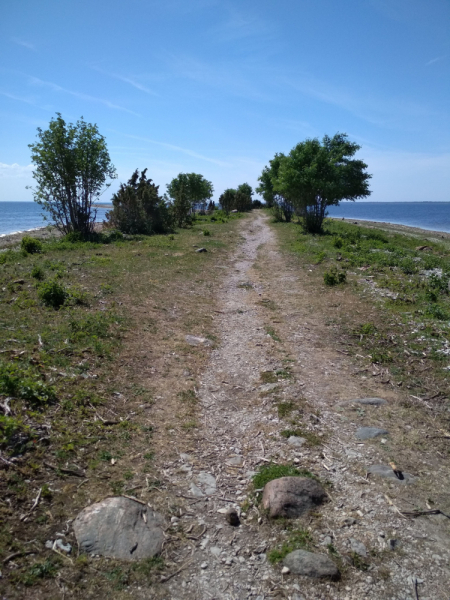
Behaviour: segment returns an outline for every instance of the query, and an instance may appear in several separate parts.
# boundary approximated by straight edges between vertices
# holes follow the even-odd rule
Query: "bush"
[[[45,277],[45,272],[42,266],[38,265],[36,265],[32,268],[31,275],[32,277],[40,281],[42,281]]]
[[[324,273],[324,283],[329,286],[332,286],[346,282],[346,273],[343,271],[338,271],[336,267],[332,267],[331,270]]]
[[[171,229],[171,218],[165,199],[159,196],[159,187],[146,177],[146,168],[140,174],[137,168],[127,184],[121,184],[119,191],[112,197],[113,208],[107,215],[108,223],[121,232],[128,234],[140,234],[165,233]]]
[[[54,279],[47,282],[41,284],[38,288],[38,296],[41,301],[46,305],[55,308],[55,309],[61,307],[65,302],[69,296],[68,292],[63,284]]]
[[[336,237],[333,241],[333,246],[337,248],[338,249],[342,248],[343,244],[343,242],[342,238],[338,237]]]
[[[21,241],[21,247],[23,251],[29,254],[41,253],[43,248],[42,243],[40,240],[28,236],[24,236]]]
[[[204,229],[203,232],[202,232],[204,236],[210,236],[211,234],[209,230],[208,229]]]

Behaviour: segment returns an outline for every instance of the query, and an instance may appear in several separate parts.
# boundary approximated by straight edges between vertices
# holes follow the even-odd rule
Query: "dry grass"
[[[32,548],[37,555],[20,555],[3,569],[3,583],[10,599],[59,596],[55,576],[62,577],[69,592],[75,589],[86,597],[121,597],[128,582],[151,581],[163,562],[130,569],[107,559],[62,559],[44,547],[45,541],[56,537],[84,506],[113,494],[130,493],[158,508],[163,505],[165,514],[176,513],[179,501],[162,485],[159,472],[171,462],[178,450],[188,452],[198,436],[197,427],[196,381],[210,350],[186,344],[186,334],[214,338],[214,291],[223,263],[236,242],[235,220],[214,223],[207,220],[211,236],[203,237],[204,222],[170,236],[139,237],[106,245],[50,243],[44,245],[44,254],[24,255],[19,251],[8,251],[0,268],[0,361],[9,371],[3,374],[3,383],[13,367],[35,392],[35,401],[19,390],[9,404],[11,411],[2,421],[2,456],[13,465],[2,462],[0,473],[2,527],[0,531],[0,558]],[[69,290],[77,290],[82,302],[71,302],[57,310],[42,305],[38,297],[39,280],[31,275],[34,267],[40,267],[46,281],[56,280]],[[39,489],[48,490],[25,524],[17,518],[29,510]],[[46,571],[35,566],[42,561],[53,562]],[[43,390],[53,389],[55,395],[44,401]],[[1,403],[9,394],[4,386],[0,393]],[[207,248],[207,253],[195,253],[195,246]],[[78,469],[82,477],[69,474]],[[75,540],[69,535],[68,540],[76,547]]]

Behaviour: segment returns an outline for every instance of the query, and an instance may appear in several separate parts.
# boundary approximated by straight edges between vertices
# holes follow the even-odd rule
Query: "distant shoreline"
[[[368,220],[339,217],[326,217],[334,221],[344,222],[373,228],[383,229],[395,233],[401,233],[417,237],[427,237],[431,242],[433,238],[437,241],[444,239],[450,240],[450,233],[446,232],[433,230],[381,221],[372,221]]]

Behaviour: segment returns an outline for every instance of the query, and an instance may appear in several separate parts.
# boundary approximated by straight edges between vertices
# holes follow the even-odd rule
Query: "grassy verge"
[[[274,223],[286,250],[301,258],[300,264],[311,284],[319,286],[324,296],[323,310],[343,352],[362,358],[386,382],[407,390],[410,401],[424,402],[447,418],[450,368],[450,298],[449,294],[450,262],[449,242],[442,243],[377,229],[328,220],[325,227],[325,234],[320,236],[303,234],[298,224]],[[349,310],[350,304],[343,299],[354,297],[352,314]]]
[[[213,313],[214,287],[222,264],[237,239],[235,226],[240,215],[227,218],[201,217],[192,227],[169,236],[134,236],[105,244],[44,240],[33,254],[14,247],[0,253],[0,509],[3,524],[0,529],[0,560],[16,554],[3,568],[3,582],[11,598],[33,597],[25,589],[36,585],[46,597],[60,594],[54,578],[61,576],[67,585],[88,596],[96,590],[119,590],[153,572],[154,564],[125,570],[112,562],[101,558],[93,569],[90,561],[58,556],[44,546],[46,541],[56,539],[82,507],[110,495],[126,493],[158,505],[161,487],[159,468],[176,451],[170,441],[184,434],[188,444],[195,434],[195,381],[208,353],[205,348],[188,346],[184,337],[188,334],[215,339]],[[67,532],[65,539],[75,546],[74,538]],[[206,248],[207,253],[196,253],[198,247]]]

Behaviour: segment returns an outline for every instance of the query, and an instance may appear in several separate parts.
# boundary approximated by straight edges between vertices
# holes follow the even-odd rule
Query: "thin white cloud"
[[[33,97],[23,97],[12,94],[8,92],[0,91],[0,95],[16,101],[22,102],[27,104],[41,109],[47,111],[52,111],[52,109],[48,107],[37,104]]]
[[[132,115],[140,117],[141,115],[133,111],[104,99],[96,97],[62,87],[55,83],[42,80],[36,77],[30,77],[30,83],[37,86],[46,87],[51,89],[56,92],[60,92],[65,93],[84,100],[101,104],[111,109],[116,110],[122,111]]]
[[[425,63],[425,66],[429,66],[447,57],[444,55],[432,59]]]
[[[117,79],[132,86],[133,87],[149,95],[157,96],[158,94],[152,90],[142,84],[134,78],[130,77],[123,76],[118,74],[105,71],[97,67],[91,67],[96,71],[105,75],[112,78]]]
[[[157,141],[149,138],[127,134],[120,134],[130,139],[135,139],[140,141],[144,141],[148,143],[176,151],[201,160],[215,164],[219,166],[226,167],[230,166],[229,163],[208,157],[186,148],[171,144]]]
[[[19,45],[28,49],[36,52],[37,51],[35,45],[30,42],[27,41],[19,38],[13,37],[12,36],[11,41],[18,45]]]
[[[33,165],[31,164],[24,166],[20,165],[16,163],[11,164],[1,163],[0,161],[0,178],[8,177],[11,178],[28,178],[32,175]]]

